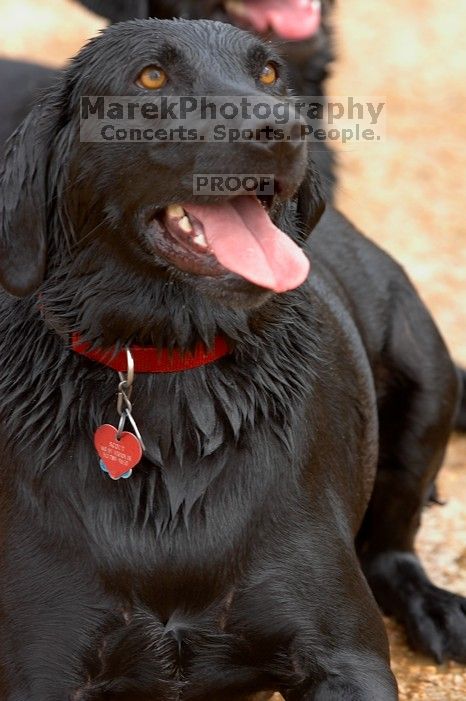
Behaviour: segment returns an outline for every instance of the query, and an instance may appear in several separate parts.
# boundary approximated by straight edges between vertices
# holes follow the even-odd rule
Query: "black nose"
[[[243,138],[245,142],[251,142],[260,143],[271,148],[276,148],[285,144],[289,146],[291,150],[298,148],[303,145],[305,138],[305,123],[298,119],[294,119],[284,124],[278,124],[272,120],[253,119],[243,123]]]
[[[292,195],[303,179],[308,161],[308,148],[305,122],[294,115],[282,119],[277,110],[278,119],[275,114],[263,116],[252,114],[226,122],[218,132],[223,138],[216,140],[212,138],[206,139],[202,146],[197,150],[195,167],[198,173],[223,174],[252,174],[270,176],[279,184],[279,193],[285,197]]]

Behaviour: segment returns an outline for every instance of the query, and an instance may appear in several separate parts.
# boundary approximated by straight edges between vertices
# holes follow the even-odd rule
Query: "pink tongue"
[[[184,209],[203,225],[205,235],[212,252],[222,266],[259,286],[281,292],[293,289],[302,284],[308,276],[310,264],[308,259],[300,248],[284,233],[275,226],[257,198],[250,196],[242,196],[220,205],[183,205]]]
[[[247,22],[259,33],[265,33],[270,28],[281,38],[295,41],[309,38],[315,35],[320,28],[321,18],[321,0],[242,0],[241,12],[235,12],[234,5],[227,5],[231,13],[240,21]]]

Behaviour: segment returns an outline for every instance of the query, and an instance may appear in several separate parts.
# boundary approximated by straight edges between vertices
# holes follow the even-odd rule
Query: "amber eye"
[[[163,88],[167,81],[167,75],[160,67],[153,65],[145,68],[138,76],[137,83],[144,88],[150,90],[157,90]]]
[[[277,67],[272,63],[270,62],[265,65],[260,74],[259,78],[261,83],[267,86],[274,85],[277,81],[279,76]]]

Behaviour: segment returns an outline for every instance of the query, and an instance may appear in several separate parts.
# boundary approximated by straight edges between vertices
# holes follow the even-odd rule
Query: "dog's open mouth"
[[[280,38],[292,41],[297,41],[311,38],[318,32],[321,22],[321,0],[227,0],[224,4],[225,10],[232,20],[237,24],[261,34],[271,31]]]
[[[198,275],[220,276],[229,271],[260,287],[283,293],[301,285],[308,276],[310,265],[308,258],[295,242],[273,223],[266,208],[256,196],[238,196],[223,203],[203,205],[193,203],[170,205],[151,220],[150,229],[151,244],[157,253],[181,270]]]

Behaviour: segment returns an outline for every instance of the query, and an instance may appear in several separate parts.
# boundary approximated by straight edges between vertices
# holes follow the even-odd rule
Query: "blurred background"
[[[386,142],[344,150],[340,155],[340,182],[337,192],[337,205],[358,227],[395,256],[404,265],[436,319],[455,358],[466,366],[466,175],[464,171],[466,160],[466,4],[451,0],[396,0],[373,2],[366,0],[339,0],[334,21],[338,59],[327,87],[327,95],[386,96],[388,113]],[[106,23],[70,0],[0,0],[0,55],[60,66]],[[418,547],[435,582],[466,595],[466,438],[453,437],[439,485],[440,496],[448,503],[444,507],[434,506],[427,509]],[[452,664],[439,667],[409,651],[397,626],[387,621],[393,652],[393,666],[399,680],[402,701],[464,701],[466,697],[466,674],[464,668]]]

